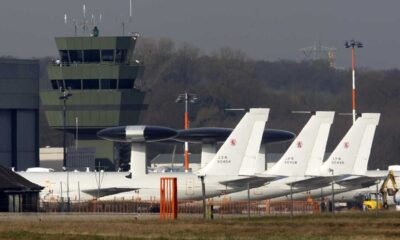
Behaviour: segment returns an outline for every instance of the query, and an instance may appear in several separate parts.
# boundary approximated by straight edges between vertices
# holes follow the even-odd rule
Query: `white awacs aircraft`
[[[293,198],[304,198],[304,192],[311,192],[314,197],[321,195],[321,188],[329,186],[334,179],[339,185],[335,186],[334,191],[338,193],[361,187],[375,182],[376,177],[364,176],[366,173],[368,161],[376,127],[379,121],[380,114],[372,113],[363,114],[350,129],[327,160],[323,164],[323,158],[330,126],[333,116],[333,114],[330,122],[326,112],[326,117],[325,124],[321,125],[318,134],[320,139],[312,144],[312,154],[308,155],[290,154],[290,151],[286,152],[282,158],[269,170],[263,174],[270,175],[286,175],[287,177],[270,183],[261,187],[251,189],[250,194],[252,199],[269,199],[289,195],[291,191],[290,186],[292,186],[292,193],[299,193],[293,195]],[[305,134],[307,129],[311,124],[311,119],[291,145],[306,146],[301,139],[311,134],[309,133]],[[225,196],[233,200],[242,200],[247,199],[247,192],[241,191]],[[331,194],[331,189],[330,187],[322,192],[325,195]]]
[[[264,161],[264,159],[252,158],[246,158],[241,165],[247,168],[242,168],[239,174],[242,176],[248,176],[250,177],[246,180],[250,188],[254,188],[251,190],[252,193],[262,191],[265,193],[265,187],[255,188],[254,187],[265,185],[265,182],[281,180],[282,182],[286,182],[284,177],[291,177],[289,181],[293,181],[293,177],[298,177],[302,179],[306,172],[310,172],[315,169],[308,169],[307,164],[309,161],[309,165],[321,165],[329,132],[330,126],[333,120],[334,112],[328,112],[318,111],[309,120],[295,140],[292,143],[280,161],[269,171],[264,174],[261,173],[255,176],[252,176],[258,169],[257,161]],[[105,197],[104,199],[126,199],[134,194],[129,192]],[[243,185],[243,179],[239,179],[237,182],[233,181],[230,181],[223,183],[229,186]],[[247,197],[247,191],[231,195],[234,196],[239,196],[243,198]],[[204,171],[208,168],[204,168],[200,172]],[[212,167],[209,163],[207,167]],[[262,196],[262,194],[257,196]]]
[[[367,187],[375,184],[377,180],[382,180],[387,177],[388,171],[382,171],[378,172],[374,171],[367,171],[367,167],[376,128],[379,122],[380,114],[378,113],[365,113],[357,120],[360,124],[359,128],[354,130],[354,137],[345,138],[340,142],[338,146],[321,168],[321,176],[315,179],[320,181],[309,182],[306,180],[295,183],[302,187],[306,187],[307,192],[293,195],[293,199],[300,199],[309,196],[314,198],[328,196],[332,194],[331,184],[333,179],[334,183],[334,193],[336,194]],[[327,161],[330,165],[324,165]]]
[[[310,191],[315,194],[321,195],[321,190],[311,190],[318,187],[329,186],[328,190],[322,190],[324,195],[330,194],[331,189],[330,186],[332,179],[331,175],[322,174],[327,167],[335,164],[338,175],[334,175],[334,179],[343,184],[334,187],[336,193],[342,192],[372,184],[377,180],[369,176],[359,176],[365,173],[376,126],[379,120],[379,114],[365,114],[358,120],[357,124],[353,125],[331,156],[322,167],[325,150],[330,127],[333,120],[334,112],[317,112],[308,122],[284,155],[273,168],[260,175],[268,176],[269,184],[256,188],[268,181],[263,178],[256,178],[248,182],[253,189],[251,189],[251,199],[265,199],[288,195],[290,192],[290,183],[293,187],[292,192],[300,194],[294,194],[294,198],[300,197],[304,198],[305,194],[298,192]],[[235,200],[242,200],[247,199],[247,191],[242,191],[223,196]],[[249,174],[256,167],[254,160],[244,163],[248,166],[247,171],[240,173],[244,175]],[[132,193],[123,193],[107,197],[104,199],[117,199],[126,198],[133,195]],[[346,159],[347,164],[336,164],[332,160]],[[335,171],[335,166],[330,167]],[[280,176],[275,178],[271,175]]]
[[[239,172],[246,172],[248,167],[241,162],[245,161],[253,161],[258,155],[265,126],[269,113],[269,109],[263,109],[252,109],[244,116],[214,157],[199,173],[157,173],[147,174],[145,163],[138,163],[134,169],[131,179],[126,178],[126,173],[114,173],[110,172],[98,173],[76,172],[58,172],[40,173],[20,172],[19,174],[30,181],[45,187],[41,194],[44,200],[56,200],[61,197],[77,200],[91,199],[94,197],[101,197],[123,192],[135,190],[140,191],[145,191],[148,196],[153,196],[152,199],[159,199],[160,190],[160,178],[165,177],[176,177],[178,184],[178,200],[191,199],[202,199],[201,183],[198,175],[204,176],[204,180],[206,187],[206,198],[217,196],[223,193],[228,193],[238,191],[245,188],[248,180],[248,176],[239,176]]]

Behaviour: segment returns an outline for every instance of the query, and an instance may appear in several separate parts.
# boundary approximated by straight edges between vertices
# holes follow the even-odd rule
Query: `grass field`
[[[382,212],[377,216],[372,213],[341,213],[333,215],[326,214],[297,216],[292,219],[284,216],[255,217],[248,220],[244,217],[227,218],[214,220],[204,221],[198,217],[184,216],[174,222],[160,222],[157,216],[147,216],[111,214],[107,215],[54,214],[4,214],[0,215],[0,239],[54,239],[58,240],[65,239],[400,239],[400,213],[392,212]]]

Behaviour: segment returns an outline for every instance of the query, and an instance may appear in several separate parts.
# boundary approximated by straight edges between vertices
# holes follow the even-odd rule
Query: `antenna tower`
[[[132,0],[129,0],[129,17],[127,18],[123,15],[121,14],[120,18],[121,18],[122,34],[124,37],[125,33],[125,29],[127,24],[131,24],[132,20]]]
[[[317,40],[314,44],[314,45],[299,49],[304,55],[305,60],[311,61],[322,60],[326,60],[328,61],[330,66],[334,68],[335,66],[336,52],[336,48],[332,47],[323,46],[319,40]]]

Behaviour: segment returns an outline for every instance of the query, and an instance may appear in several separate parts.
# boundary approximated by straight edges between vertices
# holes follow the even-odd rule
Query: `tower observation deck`
[[[94,148],[96,152],[96,162],[101,161],[101,165],[114,165],[115,148],[113,143],[98,139],[96,135],[97,131],[106,127],[137,124],[142,111],[147,109],[147,105],[143,103],[146,93],[134,87],[137,78],[141,77],[144,71],[144,66],[140,61],[133,59],[133,53],[138,36],[100,37],[87,37],[83,36],[75,37],[55,37],[60,59],[54,62],[48,66],[48,75],[51,85],[51,89],[41,91],[41,99],[43,107],[49,126],[61,130],[63,129],[63,101],[58,99],[61,94],[60,90],[67,89],[72,95],[66,103],[66,130],[75,133],[78,124],[79,147],[87,147]]]

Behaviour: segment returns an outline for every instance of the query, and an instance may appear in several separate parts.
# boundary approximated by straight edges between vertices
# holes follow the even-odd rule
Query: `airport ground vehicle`
[[[382,195],[379,191],[379,193],[367,193],[364,197],[363,206],[363,210],[367,211],[371,210],[375,210],[378,206],[378,209],[382,209],[383,205],[382,201]],[[378,205],[377,203],[378,201]]]
[[[369,193],[365,194],[363,204],[363,208],[366,210],[373,210],[377,208],[377,206],[379,210],[383,208],[388,209],[388,196],[395,197],[398,191],[398,190],[394,174],[392,170],[388,171],[388,175],[382,184],[378,193]],[[390,187],[389,183],[391,183]],[[395,201],[396,203],[396,198]]]

